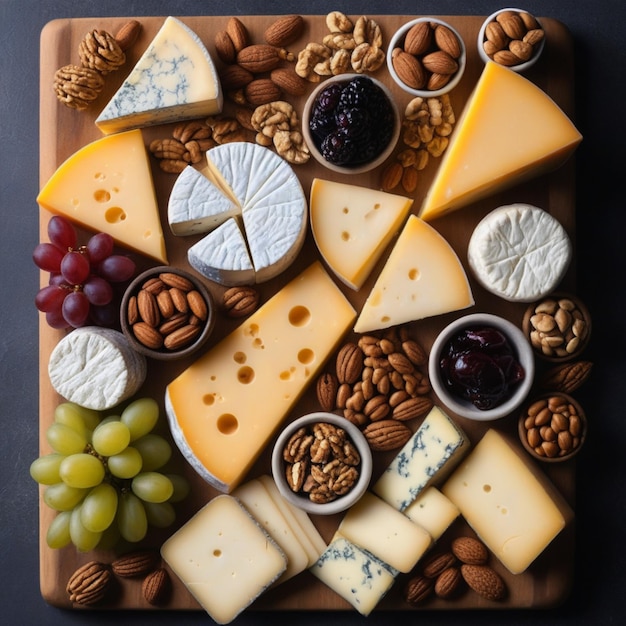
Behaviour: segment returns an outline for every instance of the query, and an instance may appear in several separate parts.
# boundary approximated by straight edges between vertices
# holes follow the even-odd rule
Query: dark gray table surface
[[[576,45],[576,122],[585,139],[577,154],[577,260],[580,294],[590,307],[594,321],[594,336],[588,357],[594,361],[594,373],[580,398],[590,417],[590,437],[578,460],[576,568],[574,591],[562,607],[546,611],[374,613],[366,620],[354,612],[268,614],[247,612],[235,622],[247,626],[273,623],[278,620],[294,624],[386,624],[392,621],[425,624],[608,624],[626,623],[626,533],[623,526],[626,513],[626,412],[623,386],[626,375],[624,354],[626,301],[624,284],[626,207],[623,194],[626,136],[622,114],[626,96],[624,77],[626,73],[626,5],[620,0],[600,0],[594,3],[575,0],[527,1],[518,7],[562,21],[570,29]],[[204,624],[212,622],[204,612],[66,612],[46,605],[39,593],[38,516],[37,487],[29,477],[28,467],[38,453],[38,364],[37,313],[32,303],[39,277],[30,256],[38,240],[38,213],[35,198],[38,192],[39,80],[39,37],[42,27],[53,18],[87,16],[196,15],[243,15],[285,13],[323,14],[336,9],[352,15],[387,13],[409,15],[486,15],[507,5],[491,1],[463,2],[455,0],[411,2],[407,0],[323,2],[218,1],[46,0],[0,0],[0,214],[5,224],[1,229],[2,329],[0,333],[0,383],[2,387],[0,453],[0,623],[9,625],[106,624],[122,619],[127,624]]]

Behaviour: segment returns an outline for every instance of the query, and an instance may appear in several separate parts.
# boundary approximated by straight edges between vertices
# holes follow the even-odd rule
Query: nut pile
[[[498,13],[494,20],[488,23],[485,30],[485,39],[483,43],[483,48],[488,57],[497,63],[509,67],[518,65],[531,59],[545,36],[544,31],[533,15],[523,11],[506,10]]]
[[[344,429],[325,422],[318,422],[309,427],[301,427],[290,437],[283,451],[286,480],[291,490],[296,493],[306,494],[312,502],[322,504],[329,503],[349,492],[358,482],[361,459],[358,451]]]
[[[570,455],[578,449],[582,442],[584,426],[583,420],[577,408],[566,396],[555,394],[535,401],[528,407],[523,423],[525,440],[538,456],[548,458],[556,458]]]
[[[548,297],[534,306],[530,312],[529,323],[529,336],[531,343],[535,349],[546,357],[557,358],[567,358],[574,354],[583,347],[589,332],[589,322],[582,309],[572,298],[566,297],[558,298]]]
[[[322,373],[317,382],[317,397],[323,411],[341,411],[346,418],[361,429],[373,451],[387,451],[399,448],[411,437],[412,432],[405,422],[426,415],[434,405],[430,395],[431,387],[427,376],[419,368],[427,364],[427,355],[419,343],[409,335],[405,326],[385,332],[382,336],[362,335],[357,341],[344,344],[337,354],[335,371]]]
[[[443,599],[452,599],[459,595],[464,588],[468,587],[483,597],[493,601],[502,600],[506,594],[506,585],[501,576],[488,564],[489,554],[485,544],[470,535],[454,538],[448,550],[438,550],[429,555],[420,566],[420,571],[412,576],[405,587],[405,601],[413,606],[420,606],[433,596]]]
[[[185,276],[171,272],[164,272],[145,281],[137,293],[129,298],[127,313],[128,324],[137,340],[146,347],[153,350],[165,349],[172,352],[191,344],[201,333],[208,316],[208,305],[203,296]]]
[[[401,44],[392,50],[392,66],[401,81],[411,89],[433,91],[441,89],[449,82],[459,69],[459,61],[462,51],[461,43],[456,35],[448,26],[435,22],[423,21],[415,24],[410,28]]]
[[[381,186],[383,190],[390,191],[401,185],[405,193],[413,193],[417,187],[419,172],[425,169],[431,158],[439,158],[446,150],[456,119],[448,93],[439,97],[423,98],[418,96],[412,99],[406,106],[402,123],[402,141],[407,147],[396,155],[396,159],[387,166],[382,174]]]
[[[114,586],[115,577],[126,579],[142,579],[142,593],[144,598],[149,604],[157,606],[162,605],[168,600],[171,587],[171,579],[166,569],[161,566],[158,552],[149,550],[141,550],[118,557],[110,565],[94,560],[87,562],[76,570],[69,579],[66,585],[66,591],[72,603],[88,606],[95,605],[103,601],[110,593]]]

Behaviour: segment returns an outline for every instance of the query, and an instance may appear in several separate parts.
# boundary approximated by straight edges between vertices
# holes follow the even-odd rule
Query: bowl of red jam
[[[530,344],[521,329],[506,319],[492,314],[472,314],[457,319],[444,328],[434,341],[429,358],[429,375],[434,392],[446,408],[462,417],[479,421],[488,421],[502,418],[515,412],[526,398],[533,384],[534,372],[534,356]]]

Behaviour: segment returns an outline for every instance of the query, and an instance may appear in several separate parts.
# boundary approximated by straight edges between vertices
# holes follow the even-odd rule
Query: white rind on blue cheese
[[[572,245],[567,233],[558,220],[542,209],[528,204],[517,203],[500,207],[490,212],[476,225],[468,245],[468,262],[477,281],[487,290],[508,301],[529,302],[539,299],[554,290],[563,278],[569,266],[572,255]]]
[[[48,366],[49,377],[54,390],[67,400],[84,407],[96,410],[108,410],[134,395],[146,379],[147,367],[146,359],[132,348],[123,334],[113,329],[89,326],[76,329],[60,340],[51,353]]]
[[[360,613],[365,616],[369,615],[382,599],[393,585],[399,572],[371,554],[355,545],[341,536],[335,536],[318,560],[309,570],[313,575],[353,606]]]
[[[173,234],[209,233],[194,245],[188,256],[189,263],[205,277],[226,286],[260,283],[270,280],[286,269],[295,259],[303,246],[307,231],[308,205],[300,182],[289,163],[271,150],[250,142],[233,142],[214,147],[207,152],[205,166],[200,169],[189,167],[184,170],[175,183],[169,200],[168,219]],[[236,218],[241,231],[236,231],[232,223],[216,236],[214,229],[222,227],[228,218]],[[250,264],[241,265],[246,254]],[[232,233],[232,243],[224,238]],[[228,246],[235,248],[235,253],[229,253]],[[198,176],[204,177],[205,181],[199,181]]]
[[[470,448],[469,440],[465,434],[439,407],[435,406],[426,417],[418,429],[398,453],[373,486],[372,491],[399,511],[404,511],[426,487],[443,480],[457,464]]]
[[[199,37],[181,21],[171,16],[166,18],[161,28],[129,75],[96,119],[96,125],[106,134],[157,124],[161,124],[217,114],[222,110],[223,96],[218,74],[212,59]]]

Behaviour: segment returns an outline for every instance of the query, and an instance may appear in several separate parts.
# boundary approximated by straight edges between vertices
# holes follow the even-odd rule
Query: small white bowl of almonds
[[[485,63],[492,61],[521,73],[531,68],[539,60],[545,45],[545,32],[539,20],[527,11],[515,8],[505,8],[491,14],[484,22],[479,31],[477,45],[479,55]]]
[[[330,515],[342,512],[357,502],[369,486],[372,473],[372,453],[365,437],[357,427],[341,415],[321,411],[305,415],[288,424],[278,436],[272,452],[271,464],[273,477],[282,496],[291,503],[310,514]]]

